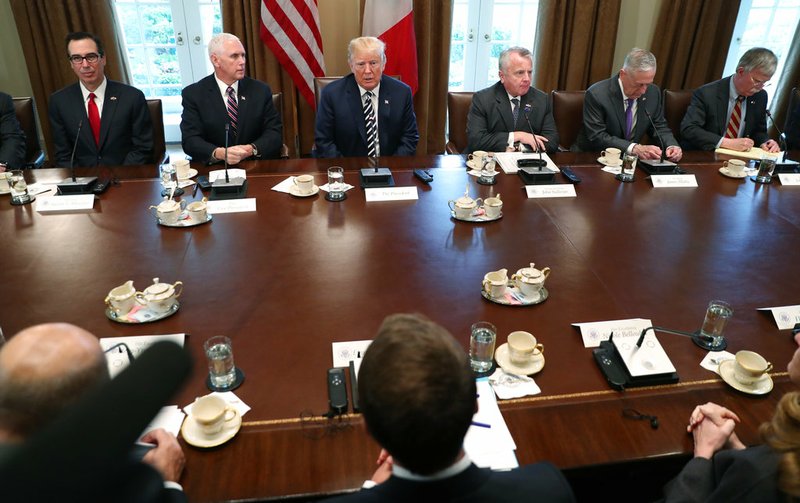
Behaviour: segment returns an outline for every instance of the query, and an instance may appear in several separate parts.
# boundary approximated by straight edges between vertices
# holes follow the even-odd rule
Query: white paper
[[[549,184],[545,185],[526,185],[525,188],[528,198],[553,198],[576,197],[575,189],[573,184]]]
[[[625,319],[596,322],[574,323],[572,325],[578,327],[582,336],[584,347],[598,347],[602,341],[607,340],[613,331],[615,339],[619,335],[623,336],[635,334],[637,339],[643,329],[653,325],[649,319],[634,318],[636,319]]]
[[[171,434],[177,437],[184,419],[185,415],[178,407],[177,405],[170,405],[161,408],[157,415],[143,431],[139,438],[146,433],[158,428],[162,428]]]
[[[636,345],[641,334],[641,330],[637,333],[619,333],[615,332],[612,341],[626,366],[628,371],[633,377],[662,374],[677,371],[657,339],[655,332],[651,330],[646,333],[640,347]]]
[[[247,178],[245,169],[235,168],[228,168],[228,179],[240,178],[245,179]],[[225,169],[220,169],[218,170],[214,170],[209,172],[208,178],[211,183],[217,180],[225,180]]]
[[[767,310],[771,311],[774,319],[780,331],[781,330],[792,329],[796,323],[800,323],[800,305],[790,305],[790,306],[759,308],[758,310],[764,311]]]
[[[499,152],[494,154],[497,163],[505,174],[514,174],[518,172],[517,161],[520,159],[539,159],[539,154],[537,153],[509,152]],[[542,153],[541,158],[547,162],[546,168],[555,172],[560,172],[560,170],[552,160],[546,153]]]
[[[95,198],[94,194],[82,194],[80,195],[74,195],[56,196],[39,198],[35,201],[36,205],[36,211],[40,213],[77,211],[90,210],[93,208]]]
[[[340,192],[346,192],[355,187],[349,184],[342,184],[342,188],[341,188]],[[327,192],[329,192],[328,182],[323,185],[319,186],[320,190]]]
[[[355,360],[363,357],[372,340],[361,340],[359,341],[335,342],[332,343],[332,358],[333,362],[332,367],[348,367],[351,360]]]
[[[178,187],[180,188],[184,188],[192,185],[196,183],[194,180],[190,179],[187,179],[183,180],[179,180],[178,183]]]
[[[184,345],[185,334],[181,333],[177,334],[153,335],[118,337],[108,337],[99,339],[100,346],[105,351],[117,344],[121,343],[125,343],[135,358],[154,343],[158,341],[165,340],[171,341],[181,346]],[[115,350],[106,354],[106,359],[108,364],[111,377],[115,376],[129,365],[129,361],[128,356],[123,347],[120,347]]]
[[[464,438],[464,448],[468,455],[475,464],[482,467],[490,467],[494,469],[511,469],[517,467],[518,463],[514,452],[516,445],[498,406],[494,393],[486,377],[476,380],[478,395],[478,410],[473,417],[473,421],[491,426],[489,428],[471,425]]]
[[[771,153],[764,150],[759,147],[751,147],[751,149],[743,152],[724,148],[716,148],[715,153],[727,155],[738,158],[759,160],[766,157],[769,157],[777,159],[784,154],[783,152]]]
[[[507,374],[503,369],[498,367],[494,373],[487,378],[498,398],[503,399],[508,399],[517,398],[530,395],[536,395],[541,393],[539,386],[535,383],[534,379],[528,376],[522,376],[511,374]]]
[[[654,188],[673,187],[696,187],[698,186],[696,178],[694,174],[672,174],[670,175],[651,175],[651,180]]]
[[[724,361],[734,359],[735,355],[726,351],[709,351],[700,363],[700,366],[719,375],[719,364]]]
[[[256,198],[244,198],[242,199],[232,199],[207,201],[207,210],[208,214],[236,213],[243,212],[256,212]]]
[[[37,183],[32,184],[28,184],[27,188],[29,195],[34,196],[47,192],[56,188],[56,186],[51,184]]]
[[[370,202],[379,201],[418,200],[417,186],[409,186],[407,187],[393,187],[371,188],[366,188],[365,191],[366,201]]]
[[[621,173],[621,165],[617,166],[604,166],[601,170],[608,173],[616,175]]]
[[[794,186],[795,185],[800,185],[800,174],[796,173],[780,173],[777,175],[782,185]]]

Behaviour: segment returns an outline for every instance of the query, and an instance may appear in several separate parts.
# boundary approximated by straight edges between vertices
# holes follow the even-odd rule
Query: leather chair
[[[39,142],[38,127],[36,116],[36,109],[33,97],[14,97],[13,102],[16,117],[26,138],[26,148],[24,160],[24,168],[41,168],[45,159],[45,155]]]
[[[160,99],[147,99],[147,104],[150,115],[153,131],[153,162],[159,165],[169,162],[169,157],[166,151],[166,147],[162,103]]]
[[[585,91],[563,91],[553,90],[551,93],[552,107],[555,125],[559,134],[560,143],[559,150],[566,151],[574,144],[577,138],[583,124],[583,111]]]
[[[680,125],[682,120],[685,115],[691,100],[693,90],[674,90],[664,89],[664,115],[670,129],[677,141],[680,141]]]
[[[784,126],[784,132],[786,136],[787,148],[790,150],[796,150],[800,149],[800,110],[797,110],[800,105],[800,88],[794,87],[791,92],[786,113],[786,118]]]
[[[340,76],[327,76],[323,77],[314,77],[314,90],[317,110],[319,107],[320,102],[322,89],[331,83],[343,77]]]
[[[282,127],[286,128],[285,127],[283,108],[282,104],[283,102],[282,97],[282,93],[276,93],[272,95],[272,101],[275,108],[281,120]],[[280,159],[289,159],[289,150],[287,144],[282,144],[280,151]]]
[[[468,113],[472,102],[474,92],[448,92],[447,104],[448,108],[448,141],[446,145],[446,154],[459,154],[466,151],[468,145],[468,141],[466,129]]]

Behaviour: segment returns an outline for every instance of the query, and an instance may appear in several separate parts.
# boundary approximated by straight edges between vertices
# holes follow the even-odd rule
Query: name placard
[[[40,213],[49,213],[92,210],[95,198],[94,194],[82,194],[80,195],[71,195],[40,198],[36,199],[36,211]]]
[[[635,319],[626,319],[594,322],[576,323],[571,324],[580,330],[585,348],[598,347],[602,341],[608,340],[609,336],[613,333],[615,338],[620,337],[638,337],[643,329],[653,325],[649,319],[633,318]]]
[[[796,173],[779,173],[778,177],[782,185],[800,185],[800,174]]]
[[[210,214],[234,213],[243,212],[256,212],[256,198],[243,198],[241,199],[217,200],[207,202],[207,212]]]
[[[800,323],[800,305],[793,305],[791,306],[774,307],[764,308],[760,308],[757,310],[766,310],[771,311],[779,330],[783,330],[792,329],[796,323]]]
[[[375,201],[387,201],[410,200],[418,200],[418,194],[417,187],[413,186],[408,186],[406,187],[395,187],[369,188],[365,189],[365,193],[366,201],[370,202]]]
[[[525,187],[528,198],[553,198],[576,197],[574,185],[570,184],[555,184],[551,185],[528,185]]]
[[[669,175],[652,175],[651,180],[654,188],[675,187],[698,187],[697,181],[694,174],[673,174]]]

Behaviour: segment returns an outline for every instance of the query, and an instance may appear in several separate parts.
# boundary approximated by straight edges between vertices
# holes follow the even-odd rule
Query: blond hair
[[[761,425],[760,432],[763,439],[772,449],[781,455],[778,467],[778,488],[784,493],[794,498],[800,497],[800,392],[790,392],[783,396],[777,407],[774,415],[771,421]]]

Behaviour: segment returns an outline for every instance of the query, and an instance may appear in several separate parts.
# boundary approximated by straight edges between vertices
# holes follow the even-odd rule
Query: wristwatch
[[[259,155],[257,146],[253,143],[251,143],[250,146],[252,147],[253,151],[253,156],[258,157],[258,155]]]

